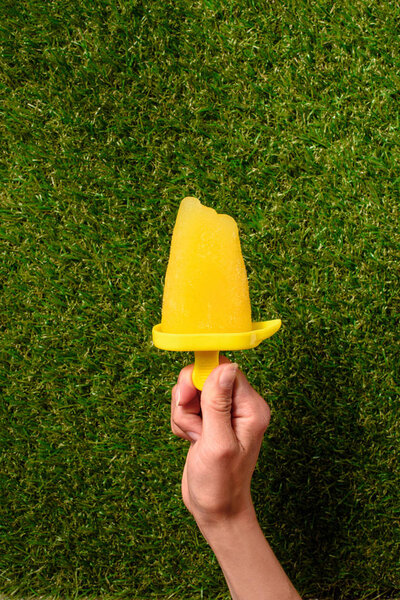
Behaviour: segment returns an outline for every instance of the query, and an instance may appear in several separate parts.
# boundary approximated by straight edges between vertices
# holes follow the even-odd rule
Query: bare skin
[[[270,547],[258,523],[251,496],[250,485],[264,435],[270,420],[270,410],[268,404],[250,385],[243,373],[225,357],[221,357],[220,365],[210,374],[201,393],[196,389],[191,380],[193,364],[183,368],[172,391],[171,414],[171,427],[174,434],[190,443],[182,478],[182,497],[186,507],[194,517],[199,528],[216,555],[234,600],[301,600]]]

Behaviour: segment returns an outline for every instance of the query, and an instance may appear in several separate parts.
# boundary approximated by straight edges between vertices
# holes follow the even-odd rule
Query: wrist
[[[241,535],[242,531],[247,531],[252,527],[259,527],[257,516],[253,504],[251,503],[238,512],[233,515],[225,515],[209,517],[202,517],[196,516],[194,517],[199,528],[208,543],[213,547],[218,541],[222,541],[228,537],[233,538]]]

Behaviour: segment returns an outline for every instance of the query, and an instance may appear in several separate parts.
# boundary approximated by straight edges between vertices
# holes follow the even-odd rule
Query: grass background
[[[183,365],[193,361],[191,354],[167,353],[151,346],[151,327],[160,320],[163,283],[173,225],[181,198],[189,194],[237,220],[248,273],[254,320],[281,317],[284,327],[255,350],[232,354],[255,387],[271,405],[272,417],[251,487],[261,525],[274,550],[304,598],[369,599],[400,595],[399,345],[399,188],[400,10],[397,2],[270,1],[104,0],[3,0],[0,6],[0,128],[1,226],[0,381],[0,592],[18,597],[43,594],[58,598],[229,599],[219,566],[180,499],[180,480],[188,445],[170,432],[170,391]]]

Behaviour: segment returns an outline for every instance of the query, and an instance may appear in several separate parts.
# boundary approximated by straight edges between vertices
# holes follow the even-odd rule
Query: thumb
[[[205,382],[201,395],[201,406],[203,425],[202,436],[205,442],[211,442],[217,440],[222,444],[225,442],[232,442],[235,436],[231,422],[232,396],[234,384],[238,367],[237,363],[223,363],[214,369]]]

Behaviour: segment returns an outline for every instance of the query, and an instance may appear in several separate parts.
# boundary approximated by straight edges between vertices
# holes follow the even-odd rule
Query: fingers
[[[232,426],[237,436],[245,449],[250,446],[256,441],[261,440],[270,422],[271,412],[270,407],[261,395],[251,386],[246,377],[239,369],[236,378],[232,406]]]
[[[188,435],[188,433],[193,434],[197,437],[202,434],[202,414],[200,400],[200,391],[193,385],[192,378],[194,363],[183,368],[180,373],[178,378],[178,382],[172,390],[171,399],[171,428],[174,434],[189,441],[193,441],[193,435]],[[230,363],[229,359],[220,354],[220,363]],[[179,405],[177,404],[179,395]]]
[[[190,364],[182,369],[179,375],[177,385],[179,389],[179,406],[185,406],[189,412],[194,412],[198,413],[200,409],[200,404],[199,393],[192,381],[192,376],[194,365]]]
[[[187,366],[182,369],[179,376],[177,385],[172,389],[171,406],[171,428],[174,434],[183,439],[193,441],[193,432],[197,440],[207,430],[209,439],[223,441],[221,436],[225,436],[225,442],[233,444],[236,436],[241,442],[244,448],[261,439],[267,428],[270,420],[270,408],[263,398],[254,390],[241,370],[238,368],[232,382],[227,388],[220,385],[219,377],[231,362],[227,357],[220,355],[220,365],[213,370],[206,382],[201,395],[192,382],[193,364]],[[177,404],[179,395],[179,406]]]
[[[193,441],[201,436],[202,430],[202,422],[199,393],[192,382],[192,375],[194,364],[184,367],[181,371],[177,383],[172,390],[171,399],[171,428],[174,434],[189,441]]]

